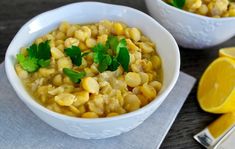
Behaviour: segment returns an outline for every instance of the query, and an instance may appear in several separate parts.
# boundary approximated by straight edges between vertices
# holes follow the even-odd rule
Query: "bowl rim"
[[[166,97],[170,92],[175,85],[177,80],[178,80],[180,67],[180,57],[179,48],[174,38],[173,37],[167,30],[151,17],[143,12],[142,12],[138,10],[127,6],[97,2],[74,2],[76,3],[72,3],[65,5],[59,7],[48,11],[46,11],[37,15],[25,23],[19,30],[9,45],[6,52],[5,57],[5,69],[7,76],[8,79],[11,85],[20,99],[28,104],[32,107],[37,109],[45,113],[58,119],[65,120],[81,122],[90,123],[97,123],[109,121],[114,121],[116,120],[128,118],[133,116],[138,115],[149,108],[154,104],[160,100],[155,99],[157,98],[166,98]],[[11,44],[16,40],[16,36],[21,33],[21,32],[24,28],[38,17],[44,15],[48,13],[53,13],[61,9],[65,9],[75,5],[83,5],[81,4],[86,4],[102,6],[112,6],[113,9],[118,8],[124,8],[128,11],[133,11],[131,12],[136,13],[145,17],[160,28],[168,35],[170,40],[172,41],[172,45],[174,46],[176,57],[175,62],[176,60],[176,66],[172,80],[162,93],[162,94],[156,97],[156,98],[148,104],[135,111],[134,111],[116,116],[112,117],[92,118],[93,119],[86,118],[74,117],[68,116],[64,114],[57,113],[53,111],[48,109],[34,100],[32,96],[29,97],[32,99],[25,98],[24,95],[17,88],[18,85],[14,84],[14,83],[11,76],[11,72],[9,68],[7,67],[11,65],[9,58],[9,50],[8,50]],[[159,107],[161,104],[160,102]],[[162,102],[164,101],[163,99]]]
[[[195,13],[189,12],[185,10],[177,8],[168,4],[162,0],[154,0],[156,1],[160,3],[160,4],[165,6],[166,8],[171,9],[175,11],[177,11],[181,13],[183,13],[187,15],[189,15],[193,17],[197,17],[199,19],[207,19],[213,21],[228,21],[235,20],[235,17],[229,17],[215,18],[207,16],[201,15]],[[151,0],[144,0],[147,1],[153,1]]]

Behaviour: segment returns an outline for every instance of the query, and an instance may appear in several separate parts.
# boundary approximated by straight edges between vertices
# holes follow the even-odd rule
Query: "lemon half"
[[[224,57],[220,57],[211,63],[202,76],[199,83],[197,95],[199,103],[202,109],[208,112],[215,113],[225,113],[235,111],[235,61],[230,58]]]

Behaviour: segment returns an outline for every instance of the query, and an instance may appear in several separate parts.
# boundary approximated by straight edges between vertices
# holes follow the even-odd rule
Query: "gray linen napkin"
[[[165,137],[176,117],[188,95],[195,82],[194,78],[186,74],[181,72],[177,84],[162,105],[158,108],[156,112],[149,117],[146,121],[135,129],[119,136],[107,139],[97,140],[87,140],[75,138],[67,135],[51,127],[42,121],[27,108],[16,95],[8,81],[5,73],[4,66],[2,63],[0,66],[0,148],[7,149],[71,149],[79,148],[77,149],[154,149],[159,148],[161,143]]]

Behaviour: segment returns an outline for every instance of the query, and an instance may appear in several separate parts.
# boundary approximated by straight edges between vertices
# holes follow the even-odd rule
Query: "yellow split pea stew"
[[[20,53],[16,55],[17,61],[15,69],[19,77],[22,81],[25,87],[35,100],[45,107],[53,111],[70,116],[86,118],[94,118],[115,116],[134,111],[144,106],[152,101],[157,95],[162,85],[162,73],[161,60],[156,52],[154,43],[151,42],[150,39],[143,35],[140,30],[134,27],[129,27],[125,24],[120,22],[115,22],[104,20],[97,23],[81,25],[79,24],[70,24],[66,22],[62,22],[58,28],[43,36],[36,39],[31,46],[21,48]]]
[[[178,8],[183,9],[187,11],[201,15],[206,16],[217,18],[226,17],[235,17],[235,0],[163,0],[166,2],[173,6],[174,6]]]

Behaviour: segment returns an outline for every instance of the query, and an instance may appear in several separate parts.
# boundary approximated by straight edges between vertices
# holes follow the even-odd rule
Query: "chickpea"
[[[103,115],[104,111],[104,100],[101,95],[92,95],[91,98],[92,99],[88,101],[88,106],[90,111],[97,113],[99,115]]]
[[[235,17],[235,8],[231,9],[229,9],[229,13],[228,11],[230,17]]]
[[[83,41],[84,43],[85,39],[85,34],[82,30],[78,30],[76,31],[75,32],[75,36],[79,41]]]
[[[91,25],[90,27],[91,31],[91,35],[93,38],[97,36],[98,34],[98,30],[96,26],[95,25]]]
[[[124,99],[124,105],[125,109],[129,112],[134,111],[140,108],[141,103],[139,99],[136,95],[132,94],[129,94],[125,96]]]
[[[134,72],[128,72],[125,77],[125,82],[126,82],[128,86],[133,87],[135,87],[141,84],[141,78],[139,74]]]
[[[78,109],[80,112],[82,114],[86,112],[86,109],[84,105],[82,105],[78,107]]]
[[[62,106],[69,106],[73,104],[73,103],[76,99],[77,98],[73,95],[68,93],[65,93],[55,96],[55,98],[54,98],[56,103]]]
[[[66,33],[67,37],[73,37],[75,32],[77,29],[75,26],[72,26],[68,28]]]
[[[140,31],[136,28],[131,28],[129,31],[130,38],[136,42],[140,40],[141,36],[141,35]]]
[[[64,92],[64,88],[60,86],[61,87],[58,87],[54,89],[48,91],[48,94],[52,95],[56,95],[61,94]]]
[[[87,78],[83,78],[81,82],[82,87],[87,91],[90,93],[96,93],[97,94],[98,93],[100,88],[98,83],[94,78],[90,77],[85,77]]]
[[[64,68],[70,68],[71,70],[72,66],[72,62],[70,58],[68,57],[63,57],[59,59],[58,59],[57,63],[58,69],[61,73],[63,69]]]
[[[149,75],[146,73],[142,72],[138,73],[140,74],[141,80],[141,84],[148,83],[149,81]]]
[[[125,34],[124,33],[124,29],[121,23],[114,23],[113,26],[114,30],[113,28],[114,32],[113,30],[114,34],[119,35]]]
[[[138,52],[142,50],[136,46],[130,39],[126,39],[127,45],[131,53]]]
[[[92,69],[90,68],[84,68],[84,70],[86,74],[87,77],[92,77],[96,75],[94,74]]]
[[[72,104],[75,106],[80,106],[86,103],[89,99],[89,92],[85,91],[82,91],[75,93],[77,100]]]
[[[148,104],[149,100],[148,102],[148,98],[147,98],[143,95],[141,94],[139,94],[137,95],[141,103],[141,105],[142,107]]]
[[[57,33],[55,38],[58,40],[64,40],[65,38],[65,33],[60,31],[58,32]]]
[[[144,53],[150,53],[154,51],[153,47],[152,47],[146,43],[142,42],[143,43],[139,43],[141,44],[139,45],[143,52]]]
[[[72,85],[73,83],[69,77],[67,76],[66,75],[63,79],[63,83]]]
[[[54,47],[52,48],[51,49],[51,53],[52,57],[56,59],[60,59],[60,58],[64,57],[64,53],[59,50],[58,48]]]
[[[157,94],[156,93],[156,89],[155,91],[154,87],[151,86],[146,83],[142,86],[141,87],[140,89],[142,93],[146,98],[151,99],[155,98]]]
[[[161,89],[162,85],[159,81],[153,81],[148,84],[153,87],[154,87],[155,90],[158,91]]]
[[[96,44],[96,40],[92,38],[88,38],[87,40],[86,38],[86,46],[89,48],[91,48],[95,46]]]
[[[82,51],[88,50],[86,49],[88,48],[84,42],[80,42],[79,45],[79,47],[81,50]]]
[[[208,7],[204,4],[202,4],[200,8],[198,10],[199,14],[204,15],[206,15],[208,12]]]
[[[70,38],[72,37],[68,38],[67,38],[64,43],[64,44],[66,48],[70,48],[72,46],[78,46],[79,45],[79,41],[75,38]]]
[[[53,68],[47,69],[49,68],[40,68],[39,70],[39,74],[44,77],[48,77],[55,73],[55,69]]]
[[[57,86],[61,85],[62,83],[62,76],[59,74],[57,75],[53,78],[53,84]]]
[[[62,22],[59,27],[59,29],[60,31],[65,33],[69,28],[70,26],[71,25],[67,22]]]
[[[56,48],[63,52],[64,50],[64,46],[65,45],[61,44],[56,47]]]
[[[107,34],[103,34],[103,35],[98,36],[97,41],[97,43],[100,43],[105,44],[108,38],[108,35]]]
[[[161,61],[159,57],[157,56],[152,56],[151,59],[150,59],[154,68],[155,69],[159,69],[161,65]]]
[[[79,109],[72,105],[68,107],[70,108],[69,109],[74,113],[77,115],[81,114],[80,113]]]
[[[62,40],[56,40],[55,43],[56,46],[63,44],[64,44],[64,41]]]

